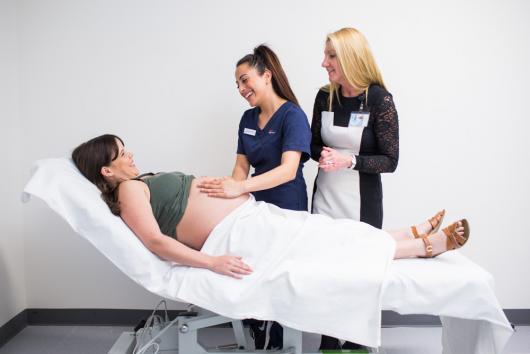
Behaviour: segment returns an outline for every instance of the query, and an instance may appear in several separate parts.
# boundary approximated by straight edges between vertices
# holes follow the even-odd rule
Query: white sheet
[[[376,304],[370,303],[368,311],[360,311],[358,300],[366,297],[355,297],[355,291],[359,285],[354,282],[346,282],[339,295],[326,292],[327,288],[320,286],[321,292],[315,291],[315,286],[322,281],[317,268],[292,267],[291,253],[298,263],[305,257],[316,265],[322,264],[322,260],[332,261],[328,255],[324,258],[317,252],[290,252],[288,257],[274,267],[270,278],[255,280],[268,274],[260,271],[270,267],[270,256],[265,263],[258,262],[257,254],[247,254],[246,257],[254,257],[258,269],[253,276],[239,283],[235,293],[233,285],[238,281],[225,277],[218,277],[206,270],[194,269],[163,261],[148,251],[120,219],[112,215],[100,197],[97,189],[80,174],[69,159],[47,159],[36,162],[30,182],[25,186],[25,198],[32,194],[42,199],[69,223],[74,230],[88,240],[121,270],[139,284],[152,292],[171,299],[188,301],[226,316],[237,318],[251,317],[277,320],[293,328],[327,334],[364,343],[371,346],[378,346],[380,341],[378,327],[380,317],[373,312],[378,312],[378,284],[367,287],[373,291],[370,297]],[[443,345],[445,354],[478,353],[500,353],[512,333],[511,328],[494,295],[492,278],[489,274],[457,252],[451,252],[430,260],[401,260],[390,263],[390,271],[383,287],[382,307],[404,314],[427,314],[440,315],[444,326]],[[249,213],[255,218],[257,208],[266,213],[277,213],[277,208],[250,206],[250,201],[223,221],[213,232],[204,248],[205,252],[217,252],[238,247],[252,225],[238,224],[242,232],[226,231],[233,227],[236,213]],[[380,279],[385,269],[375,269],[361,286]],[[372,259],[372,263],[384,264],[392,247],[384,247],[379,253],[380,260]],[[305,302],[285,306],[286,299],[300,296],[299,289]],[[305,243],[298,242],[294,231],[289,239],[295,250]],[[334,321],[324,317],[329,312],[339,313]],[[260,283],[262,294],[253,290],[253,286],[242,286]],[[300,214],[299,228],[307,224],[307,218]],[[288,289],[276,297],[273,289]],[[281,224],[281,213],[276,216],[275,225]],[[307,270],[318,275],[313,282]],[[358,318],[370,318],[372,322],[362,323]],[[230,284],[224,292],[219,283]],[[272,215],[266,215],[261,220],[268,220]],[[355,274],[350,272],[338,275],[343,276]],[[223,296],[209,295],[214,291]],[[237,242],[232,242],[231,235],[237,238]],[[312,220],[308,227],[316,227]],[[329,269],[337,269],[333,263]],[[383,241],[382,245],[393,245]],[[326,311],[330,307],[336,311]],[[375,253],[369,256],[378,257]]]
[[[325,216],[281,209],[273,205],[256,201],[252,198],[228,216],[212,231],[201,251],[211,255],[238,254],[253,267],[253,274],[238,280],[219,275],[205,269],[189,268],[179,290],[177,297],[231,318],[252,318],[278,321],[294,329],[331,335],[374,347],[380,345],[381,305],[383,282],[393,258],[395,242],[387,233],[362,223],[357,223],[347,219],[335,220]]]

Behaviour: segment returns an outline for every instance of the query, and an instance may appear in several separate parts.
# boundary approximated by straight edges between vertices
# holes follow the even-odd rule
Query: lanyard
[[[358,96],[358,99],[361,101],[359,110],[361,113],[364,109],[364,105],[365,103],[368,110],[369,112],[368,101],[368,89],[366,89],[364,93]]]

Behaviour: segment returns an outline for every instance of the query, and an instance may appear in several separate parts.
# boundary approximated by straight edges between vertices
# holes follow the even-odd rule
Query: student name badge
[[[370,113],[368,112],[364,112],[360,111],[362,112],[352,112],[350,116],[349,125],[349,127],[367,127],[369,119]]]
[[[248,128],[244,128],[244,132],[243,133],[247,135],[255,136],[256,134],[256,130]]]

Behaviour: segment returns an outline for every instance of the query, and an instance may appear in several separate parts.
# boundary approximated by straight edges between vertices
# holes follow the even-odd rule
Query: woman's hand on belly
[[[230,199],[232,198],[236,198],[246,193],[244,185],[244,181],[238,181],[231,177],[209,177],[201,178],[197,186],[201,193],[206,193],[209,197],[224,198]]]

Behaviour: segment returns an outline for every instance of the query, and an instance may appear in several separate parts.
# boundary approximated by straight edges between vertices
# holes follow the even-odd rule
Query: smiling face
[[[337,56],[336,52],[332,45],[330,41],[328,40],[325,47],[324,54],[324,59],[321,65],[325,68],[328,73],[328,77],[330,82],[340,85],[344,85],[345,84],[342,72]]]
[[[265,70],[261,76],[255,67],[251,67],[248,63],[244,63],[236,67],[236,85],[242,97],[247,100],[252,107],[259,106],[272,91],[272,85],[270,85],[271,78],[271,74],[269,70]]]
[[[125,150],[124,146],[120,140],[116,139],[116,144],[118,148],[118,152],[117,154],[108,166],[103,166],[101,169],[101,173],[106,180],[112,184],[118,184],[122,182],[133,178],[139,175],[139,171],[134,163],[133,154],[130,152]]]

